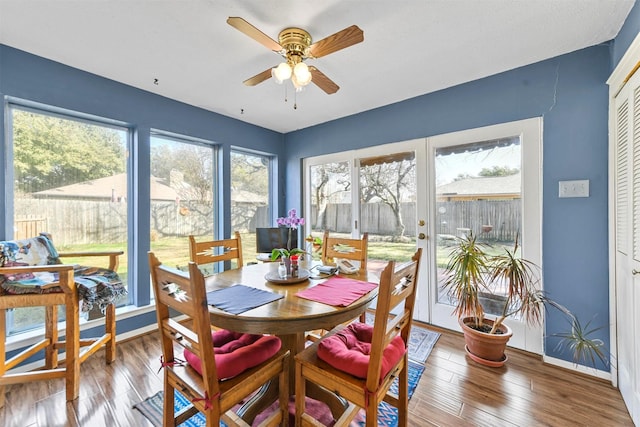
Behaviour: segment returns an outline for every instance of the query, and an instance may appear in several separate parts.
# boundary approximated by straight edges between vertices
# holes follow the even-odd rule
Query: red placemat
[[[341,306],[345,307],[349,305],[378,286],[377,284],[353,279],[340,276],[333,276],[324,282],[315,286],[296,293],[296,296],[334,306]]]

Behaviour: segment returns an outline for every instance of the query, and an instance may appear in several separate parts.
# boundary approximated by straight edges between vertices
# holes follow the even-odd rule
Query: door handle
[[[425,233],[419,233],[418,235],[418,239],[422,240],[426,239],[426,237]]]

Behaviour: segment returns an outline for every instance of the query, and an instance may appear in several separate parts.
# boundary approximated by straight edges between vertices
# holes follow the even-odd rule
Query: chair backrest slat
[[[218,240],[196,242],[194,235],[189,235],[190,251],[190,260],[199,265],[227,261],[237,260],[237,267],[242,267],[243,263],[242,246],[240,233],[236,231],[233,238]]]
[[[389,262],[381,274],[376,308],[369,366],[368,365],[367,386],[368,390],[372,391],[377,390],[380,382],[380,372],[383,355],[383,350],[396,336],[401,335],[405,343],[408,343],[416,296],[418,275],[421,253],[421,249],[418,249],[412,258],[410,262],[398,265],[393,261]],[[396,308],[403,305],[399,312]]]
[[[360,271],[366,271],[367,267],[368,251],[368,233],[364,233],[361,239],[355,239],[330,236],[329,230],[324,232],[322,247],[322,260],[323,264],[327,265],[335,263],[336,258],[358,261],[360,264]],[[349,251],[341,251],[340,247],[349,247]]]

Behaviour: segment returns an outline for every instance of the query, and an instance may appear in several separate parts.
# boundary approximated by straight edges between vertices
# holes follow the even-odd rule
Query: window
[[[97,120],[58,114],[10,104],[10,143],[8,149],[9,168],[5,171],[8,197],[7,215],[9,224],[13,221],[13,230],[7,230],[7,235],[17,239],[31,237],[45,231],[51,233],[57,249],[61,252],[107,250],[124,250],[126,255],[120,257],[119,273],[126,285],[128,276],[127,255],[127,185],[128,181],[127,160],[129,133],[128,128]],[[40,308],[12,309],[8,314],[7,332],[11,334],[38,327],[43,324],[44,310]],[[65,258],[65,262],[74,263],[86,262],[86,259]],[[96,258],[96,266],[107,267],[107,261]],[[117,305],[127,304],[125,297]]]
[[[231,151],[231,230],[240,232],[242,241],[243,255],[245,263],[256,259],[256,228],[272,227],[272,214],[269,201],[271,190],[271,158],[267,156],[258,154],[238,151]]]
[[[189,235],[194,235],[197,240],[210,240],[214,238],[216,227],[214,187],[216,156],[216,147],[210,143],[167,134],[153,133],[150,140],[151,154],[150,210],[151,248],[163,263],[173,267],[182,268],[186,266],[189,260]]]

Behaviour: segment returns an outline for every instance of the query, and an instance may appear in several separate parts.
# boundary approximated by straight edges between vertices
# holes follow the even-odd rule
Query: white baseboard
[[[612,381],[612,376],[610,372],[600,370],[582,365],[577,364],[560,359],[555,358],[543,355],[543,362],[552,365],[584,374],[606,380],[610,382]]]

